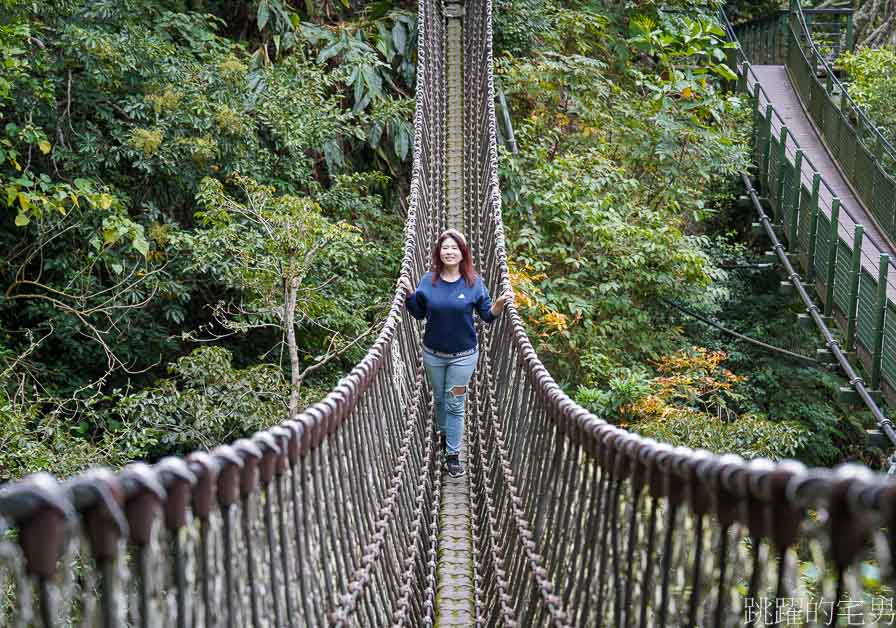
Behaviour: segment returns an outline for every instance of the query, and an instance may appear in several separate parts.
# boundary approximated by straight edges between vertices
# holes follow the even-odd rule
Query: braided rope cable
[[[493,430],[490,434],[480,415],[471,427],[480,438],[474,453],[485,458],[474,463],[487,476],[476,482],[478,513],[474,513],[481,577],[496,584],[486,588],[483,605],[486,624],[517,622],[538,627],[556,622],[551,610],[565,608],[570,625],[635,625],[653,622],[687,625],[727,625],[751,613],[762,597],[771,603],[783,597],[818,595],[838,608],[841,591],[861,596],[860,580],[850,574],[873,538],[879,539],[892,520],[896,490],[883,477],[849,464],[834,470],[809,470],[793,461],[777,464],[666,446],[608,424],[575,404],[557,385],[537,357],[523,327],[519,312],[510,304],[502,320],[482,332],[482,371],[475,375],[477,388],[488,392]],[[471,208],[481,208],[491,220],[478,229],[483,275],[496,294],[510,285],[498,177],[491,42],[491,2],[481,4],[483,19],[482,49],[466,44],[471,56],[482,61],[482,74],[468,74],[467,99],[479,99],[469,132],[469,150],[481,150],[478,164],[471,159],[467,185]],[[831,573],[837,590],[808,591],[791,568],[797,538],[817,544],[833,554],[812,556],[819,573]],[[553,584],[553,609],[543,596],[527,596],[521,583],[548,575]],[[530,540],[535,562],[522,551],[509,556],[491,543],[491,538]],[[873,554],[892,583],[892,541],[885,550]],[[708,538],[726,541],[727,551],[719,557],[713,554]],[[467,22],[472,38],[478,17],[468,9]],[[825,523],[810,525],[810,505]],[[749,539],[754,550],[748,555],[739,539]],[[478,172],[485,172],[484,189],[478,189]],[[736,588],[746,574],[746,596]]]
[[[554,625],[558,628],[570,628],[569,616],[563,606],[563,601],[556,595],[541,556],[536,551],[535,536],[524,511],[523,502],[509,457],[508,449],[498,416],[494,385],[488,387],[488,396],[483,411],[486,419],[491,423],[491,431],[497,465],[503,478],[516,529],[515,536],[529,563],[529,572],[537,587],[538,591],[549,610]],[[483,381],[494,382],[492,375],[492,366],[490,357],[486,356],[483,366]]]
[[[481,418],[481,413],[477,412],[470,428],[474,435],[471,451],[472,463],[471,492],[479,502],[473,510],[474,527],[478,540],[484,544],[482,554],[488,557],[490,570],[486,571],[483,564],[477,565],[477,571],[492,579],[495,587],[491,603],[499,605],[499,615],[505,626],[509,627],[518,625],[512,602],[512,588],[508,575],[507,553],[503,543],[497,519],[498,515],[497,506],[493,500],[492,477],[493,473],[488,462],[487,450],[488,442],[483,432],[485,428]],[[477,377],[472,386],[478,392],[481,387],[481,377]],[[487,615],[483,619],[487,626],[491,618]],[[487,602],[483,606],[487,608],[491,605]]]
[[[423,368],[418,366],[416,378],[414,401],[408,419],[404,436],[399,449],[398,464],[393,468],[387,496],[375,518],[373,541],[363,548],[364,552],[360,559],[360,563],[343,589],[347,592],[339,598],[336,608],[330,613],[329,623],[336,628],[344,627],[357,608],[359,598],[371,581],[371,574],[384,550],[387,529],[393,521],[403,482],[402,476],[406,473],[411,452],[410,448],[418,417],[417,413],[422,395],[423,387]],[[411,532],[413,539],[412,548],[406,562],[405,579],[409,579],[413,571],[417,540],[424,516],[424,500],[434,458],[433,439],[426,439],[424,458],[431,464],[422,466],[417,476],[415,485],[419,487],[415,498],[414,517]],[[432,414],[427,412],[426,433],[433,432]]]
[[[438,508],[431,406],[422,406],[419,327],[404,311],[404,293],[397,287],[389,311],[369,352],[328,396],[281,425],[210,452],[197,452],[185,459],[169,458],[154,466],[132,465],[118,475],[99,470],[62,483],[47,475],[37,475],[0,489],[0,517],[16,534],[0,538],[0,555],[18,558],[0,563],[0,581],[9,573],[23,575],[0,593],[0,624],[66,626],[75,617],[92,626],[149,626],[329,625],[386,625],[392,617],[405,625],[420,626],[433,621],[435,538]],[[412,176],[401,276],[419,276],[428,265],[428,248],[440,218],[430,196],[434,181],[433,157],[442,153],[429,134],[439,131],[436,91],[428,55],[437,15],[422,0]],[[408,380],[405,365],[410,366],[417,383]],[[83,530],[87,543],[75,542]]]

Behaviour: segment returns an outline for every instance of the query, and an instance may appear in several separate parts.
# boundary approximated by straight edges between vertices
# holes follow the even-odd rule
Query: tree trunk
[[[284,309],[283,324],[286,331],[286,338],[290,361],[291,374],[289,406],[288,410],[290,419],[294,418],[298,410],[299,392],[302,381],[296,340],[294,320],[298,288],[301,281],[301,277],[294,277],[284,280]]]
[[[854,17],[854,24],[855,40],[860,46],[871,47],[880,47],[886,45],[893,45],[896,40],[896,0],[857,0]]]

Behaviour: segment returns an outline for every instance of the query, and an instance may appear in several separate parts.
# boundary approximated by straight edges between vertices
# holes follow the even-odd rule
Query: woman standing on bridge
[[[401,284],[407,294],[405,303],[409,312],[415,319],[427,321],[423,339],[423,364],[434,394],[436,413],[448,473],[453,477],[463,476],[464,472],[459,456],[463,431],[465,402],[467,387],[478,358],[477,338],[473,320],[474,308],[483,322],[489,323],[502,313],[506,302],[513,297],[510,291],[498,297],[493,304],[481,277],[475,272],[469,247],[463,235],[455,229],[448,229],[437,239],[432,256],[433,271],[425,273],[415,291],[409,279],[402,277]]]

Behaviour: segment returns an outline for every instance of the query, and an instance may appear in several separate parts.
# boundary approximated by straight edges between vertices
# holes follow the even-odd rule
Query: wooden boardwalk
[[[438,548],[436,608],[436,627],[441,628],[468,628],[476,625],[476,618],[471,530],[470,492],[468,475],[458,478],[452,478],[443,471]],[[468,451],[465,445],[461,450]]]
[[[851,245],[855,223],[864,227],[864,237],[862,247],[862,266],[876,279],[880,253],[888,253],[893,259],[896,248],[884,234],[842,173],[796,93],[785,65],[755,65],[751,67],[768,99],[760,97],[760,107],[763,111],[767,103],[771,103],[778,115],[772,117],[772,135],[778,138],[782,125],[786,126],[790,134],[786,151],[792,160],[796,148],[795,141],[804,152],[802,180],[807,188],[812,189],[813,169],[821,174],[823,183],[820,189],[819,204],[822,211],[829,219],[831,212],[831,202],[834,197],[840,198],[839,236]],[[896,278],[888,278],[888,295],[896,301]],[[747,86],[752,93],[754,81],[751,76]]]

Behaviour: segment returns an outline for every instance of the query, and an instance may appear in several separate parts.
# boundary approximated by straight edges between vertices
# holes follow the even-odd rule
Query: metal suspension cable
[[[700,314],[693,311],[670,299],[662,299],[664,302],[683,313],[727,334],[754,345],[769,351],[784,355],[792,359],[802,362],[806,362],[814,364],[820,364],[817,359],[774,346],[743,334],[728,328]]]
[[[845,376],[873,417],[877,425],[888,438],[892,445],[896,446],[896,431],[891,420],[885,416],[866,389],[864,381],[856,372],[823,319],[818,307],[811,298],[785,252],[784,247],[775,233],[770,219],[763,208],[758,195],[749,178],[745,173],[741,173],[741,178],[767,236],[772,241],[772,249],[785,269],[788,278],[800,297],[815,325],[825,342],[826,347],[836,359]],[[896,453],[891,458],[890,474],[896,474]]]

